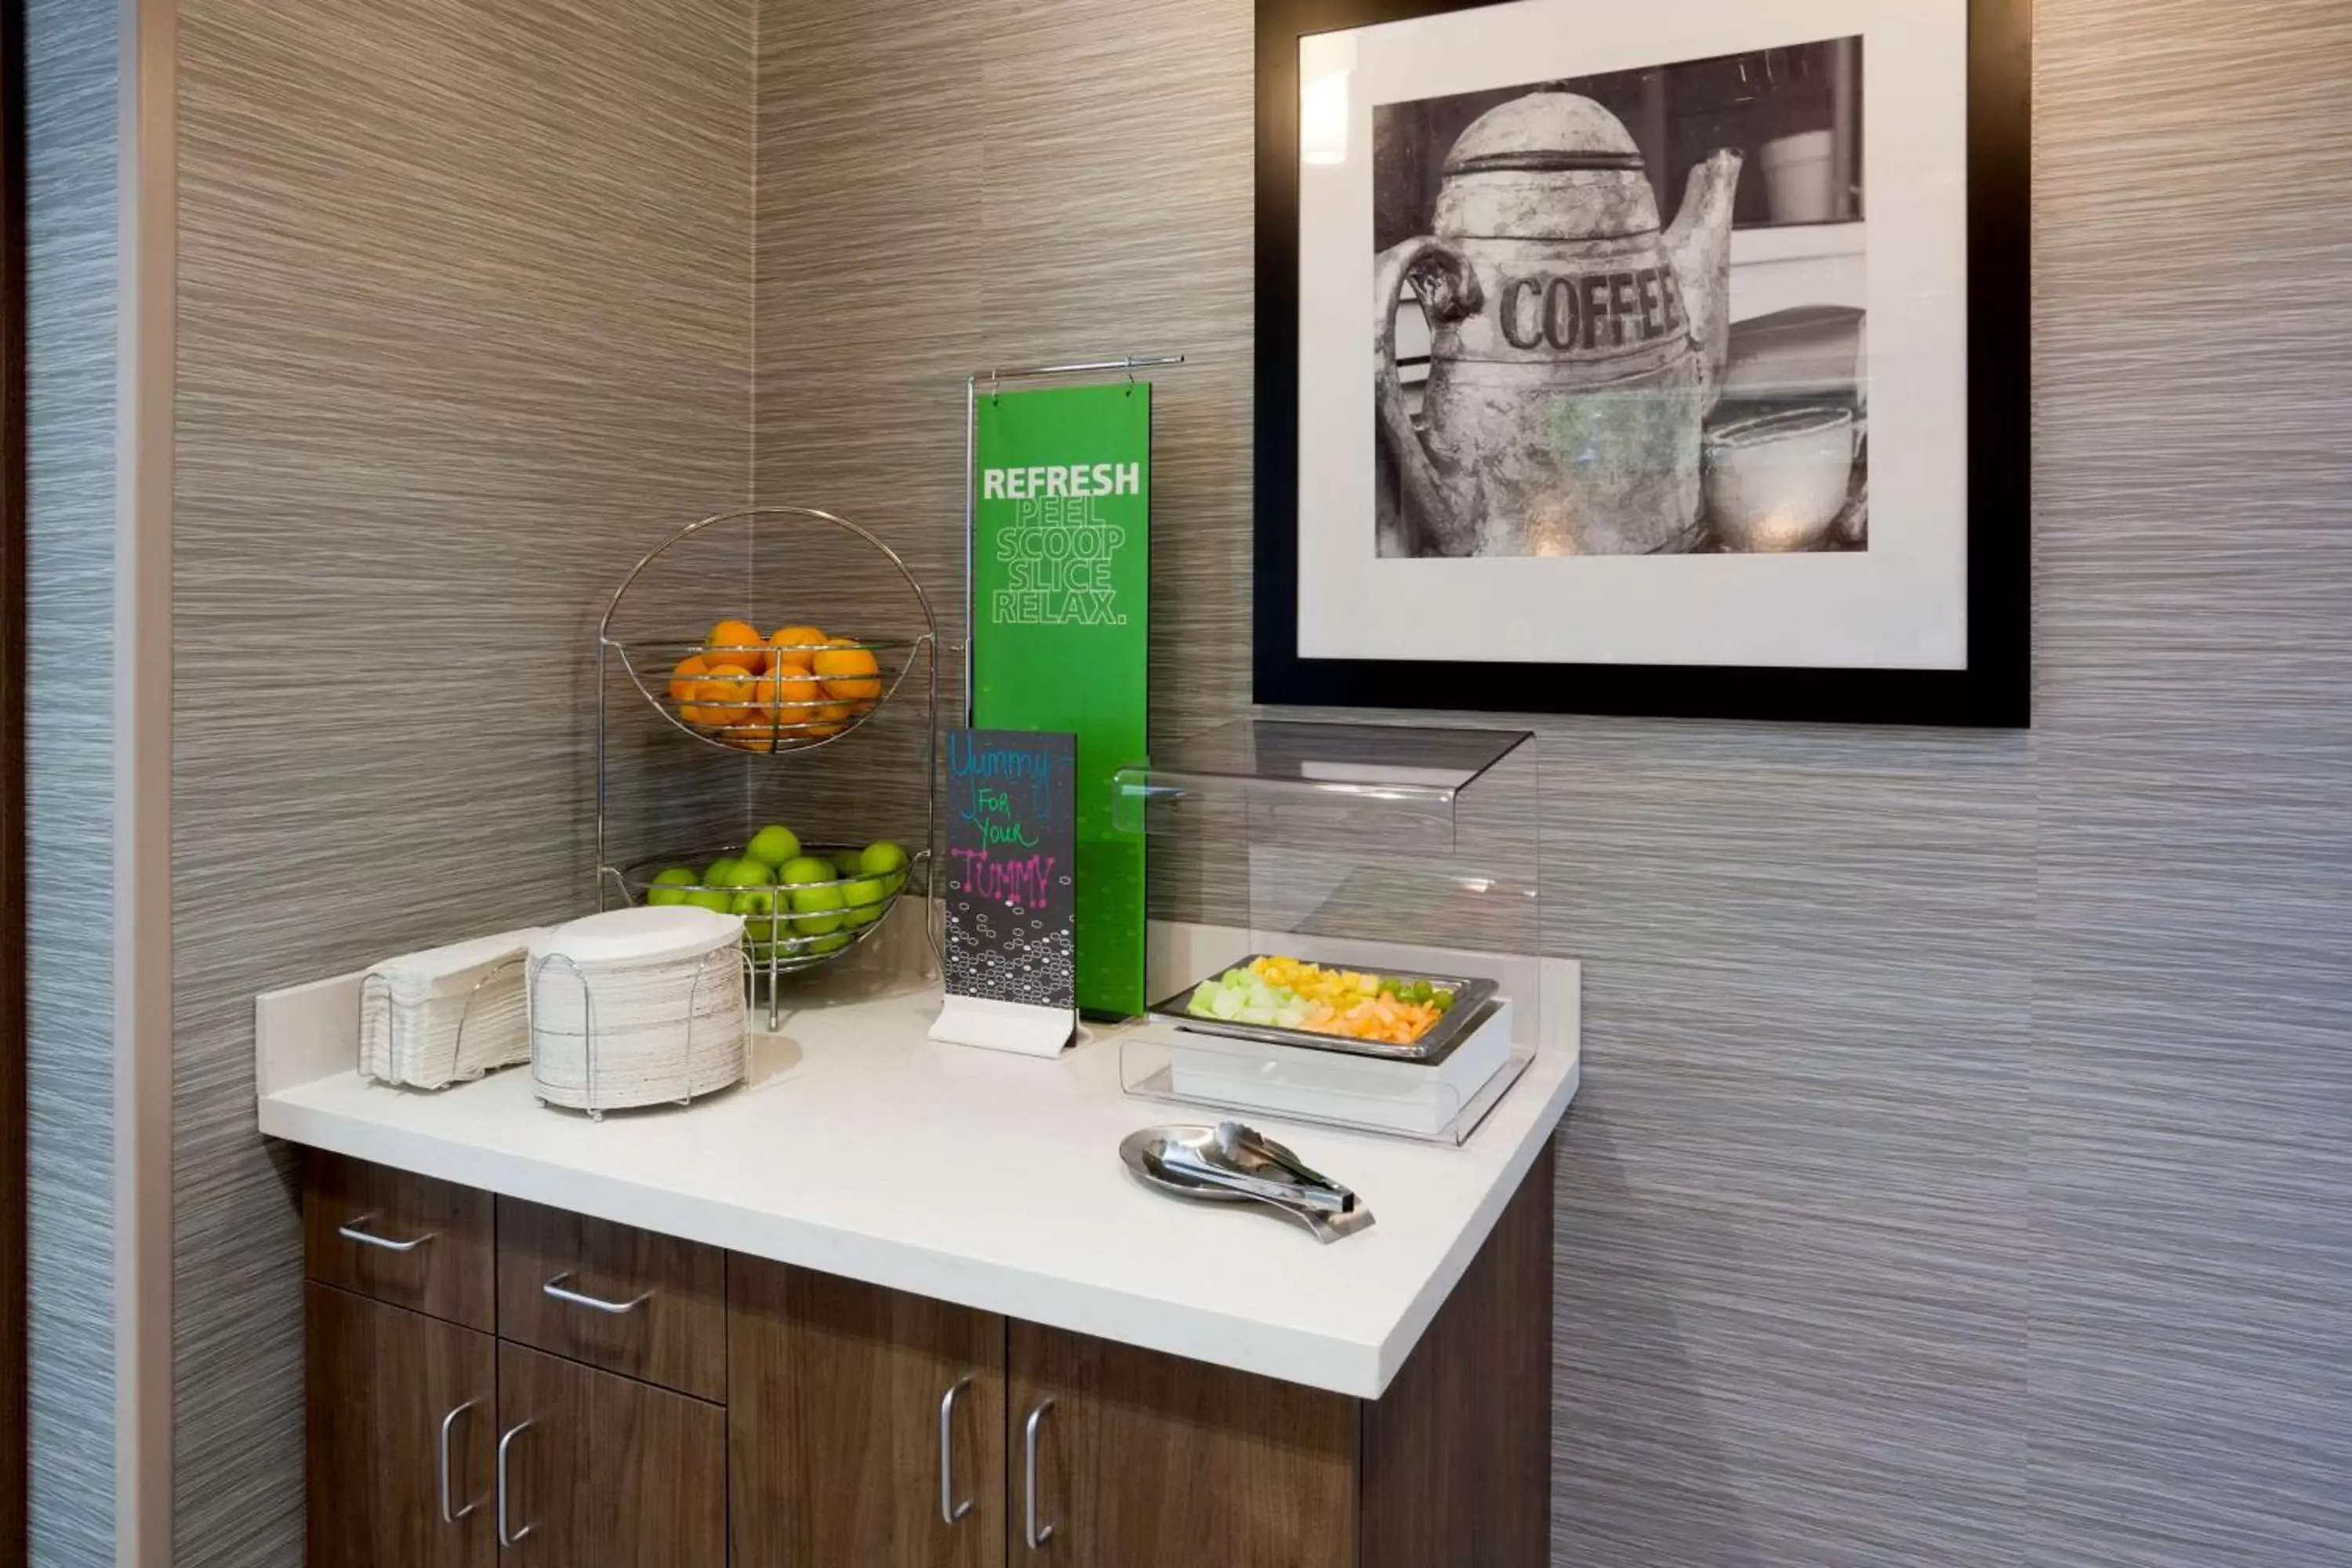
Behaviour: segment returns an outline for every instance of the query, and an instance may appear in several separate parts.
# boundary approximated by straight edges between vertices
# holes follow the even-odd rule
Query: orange
[[[757,629],[749,623],[739,619],[727,619],[715,624],[709,637],[705,652],[712,664],[724,663],[735,665],[751,675],[765,671],[769,658],[766,642]]]
[[[669,682],[668,694],[673,703],[684,705],[693,701],[700,679],[708,672],[708,665],[702,657],[696,655],[688,657],[677,663]]]
[[[743,722],[752,716],[755,700],[755,679],[750,670],[730,663],[712,664],[696,691],[697,704],[683,712],[689,722],[711,726],[723,726]]]
[[[781,658],[789,662],[805,667],[810,663],[812,653],[830,641],[822,629],[810,626],[790,626],[779,629],[770,640],[770,645]]]
[[[872,651],[835,638],[831,647],[815,654],[814,671],[822,679],[828,696],[847,700],[871,700],[879,696],[881,689],[877,661]]]
[[[766,752],[774,750],[778,742],[778,737],[773,728],[765,722],[730,725],[721,733],[720,738],[724,743],[733,748],[756,752]]]
[[[819,683],[800,665],[780,662],[774,672],[759,682],[758,703],[764,716],[783,726],[799,726],[820,713],[824,693]]]

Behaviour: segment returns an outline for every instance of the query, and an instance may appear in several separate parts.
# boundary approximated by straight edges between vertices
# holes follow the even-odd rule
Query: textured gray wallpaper
[[[748,0],[578,5],[501,0],[183,0],[179,77],[181,145],[174,728],[176,1562],[234,1568],[301,1561],[300,1250],[290,1172],[253,1128],[252,995],[427,942],[576,913],[588,895],[593,857],[590,647],[605,596],[639,553],[674,527],[748,495],[751,19]]]
[[[2032,1537],[2037,1561],[2210,1568],[2352,1562],[2352,120],[2345,111],[2352,10],[2326,0],[2217,5],[2142,0],[2136,5],[2045,5],[2038,258],[2043,716],[2038,748],[2031,1176]]]
[[[2042,0],[2037,157],[2040,730],[2031,738],[1562,720],[1541,722],[1541,921],[1548,947],[1588,960],[1588,1084],[1560,1161],[1556,1557],[1582,1568],[1997,1564],[2291,1568],[2352,1559],[2352,1181],[2343,1152],[2352,1109],[2352,858],[2341,771],[2351,755],[2352,323],[2343,301],[2352,269],[2352,120],[2341,112],[2352,16],[2333,0]],[[948,584],[960,568],[961,376],[973,366],[1156,348],[1196,356],[1160,379],[1154,529],[1155,732],[1181,736],[1246,703],[1253,20],[1249,0],[885,0],[851,8],[765,0],[761,20],[759,482],[875,520]]]
[[[1556,1557],[1583,1568],[2291,1567],[2352,1559],[2352,1208],[2343,1132],[2352,1111],[2352,866],[2347,866],[2352,479],[2352,214],[2334,198],[2352,163],[2341,86],[2352,20],[2333,0],[2042,0],[2036,193],[2040,715],[2031,738],[1546,720],[1527,828],[1539,844],[1542,941],[1588,960],[1588,1086],[1560,1161]],[[1157,731],[1180,736],[1247,703],[1253,15],[1247,0],[759,0],[755,214],[750,1],[600,7],[184,3],[175,873],[181,1560],[240,1566],[299,1559],[298,1253],[285,1180],[250,1131],[249,994],[439,934],[562,911],[587,874],[586,636],[604,588],[658,529],[745,491],[753,366],[758,495],[830,506],[881,529],[957,608],[963,374],[978,365],[1155,348],[1194,356],[1160,379],[1154,608]],[[845,805],[840,766],[779,799],[854,826],[906,805],[906,772]],[[811,579],[854,600],[867,585],[823,562]]]
[[[46,1568],[81,1568],[114,1562],[113,1095],[111,639],[114,617],[119,13],[81,0],[34,0],[27,7],[29,538],[30,955],[29,978],[31,1560]]]

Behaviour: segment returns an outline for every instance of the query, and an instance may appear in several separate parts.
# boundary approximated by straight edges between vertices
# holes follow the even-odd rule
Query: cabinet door
[[[742,1568],[1003,1568],[1005,1550],[1003,1321],[996,1316],[778,1264],[738,1257],[730,1261],[730,1395],[732,1563]]]
[[[1012,1565],[1139,1568],[1352,1568],[1356,1561],[1356,1449],[1360,1405],[1344,1396],[1016,1321],[1009,1333]]]
[[[489,1493],[497,1408],[495,1342],[463,1327],[313,1282],[306,1285],[306,1417],[310,1568],[489,1568],[495,1554]]]
[[[711,1568],[725,1562],[726,1474],[724,1414],[721,1407],[511,1344],[499,1350],[500,1563],[551,1568]]]
[[[1449,1560],[1491,1568],[1543,1568],[1552,1561],[1549,1531],[1554,1160],[1549,1146],[1532,1168],[1481,1250],[1381,1400],[1365,1407],[1361,1449],[1363,1568],[1412,1568]]]

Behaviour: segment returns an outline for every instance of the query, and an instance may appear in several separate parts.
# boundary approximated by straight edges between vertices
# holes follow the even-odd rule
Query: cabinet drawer
[[[314,1151],[305,1163],[304,1226],[308,1276],[314,1280],[487,1331],[494,1328],[496,1305],[492,1199],[488,1193]]]
[[[722,1404],[726,1394],[726,1254],[720,1249],[503,1197],[499,1200],[498,1315],[501,1338]]]

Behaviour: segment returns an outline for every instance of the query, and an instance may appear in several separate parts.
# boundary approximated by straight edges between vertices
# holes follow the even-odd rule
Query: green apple
[[[862,852],[861,869],[867,876],[883,878],[904,871],[909,863],[906,850],[894,842],[884,840],[870,845]]]
[[[777,900],[775,892],[766,889],[755,889],[735,892],[730,902],[730,912],[747,918],[746,930],[747,940],[772,941],[779,933],[776,916]]]
[[[781,867],[802,856],[802,847],[798,837],[787,827],[772,824],[760,829],[751,838],[745,851],[746,858],[755,859],[771,868]]]
[[[747,858],[733,861],[725,868],[727,875],[714,882],[717,886],[738,889],[771,886],[775,876],[770,868],[755,859]]]
[[[839,951],[849,944],[851,939],[847,934],[833,933],[816,936],[807,943],[807,952],[812,954],[823,954]]]
[[[649,906],[667,908],[685,903],[686,893],[681,889],[698,885],[700,878],[692,868],[672,868],[662,871],[654,879],[646,895],[645,901]]]
[[[780,874],[782,883],[799,886],[832,882],[837,879],[836,869],[830,861],[814,857],[797,857],[782,867]]]
[[[856,928],[870,924],[880,918],[888,891],[881,879],[862,878],[851,881],[842,889],[846,905],[844,918],[845,926]]]
[[[730,887],[734,885],[730,879],[737,868],[740,862],[730,857],[713,861],[704,871],[699,880],[702,885],[710,888]]]
[[[794,888],[790,895],[796,934],[822,936],[837,931],[843,924],[845,900],[840,889],[829,885]]]
[[[733,895],[727,891],[714,889],[688,892],[682,900],[688,906],[704,909],[723,914],[731,912]]]

